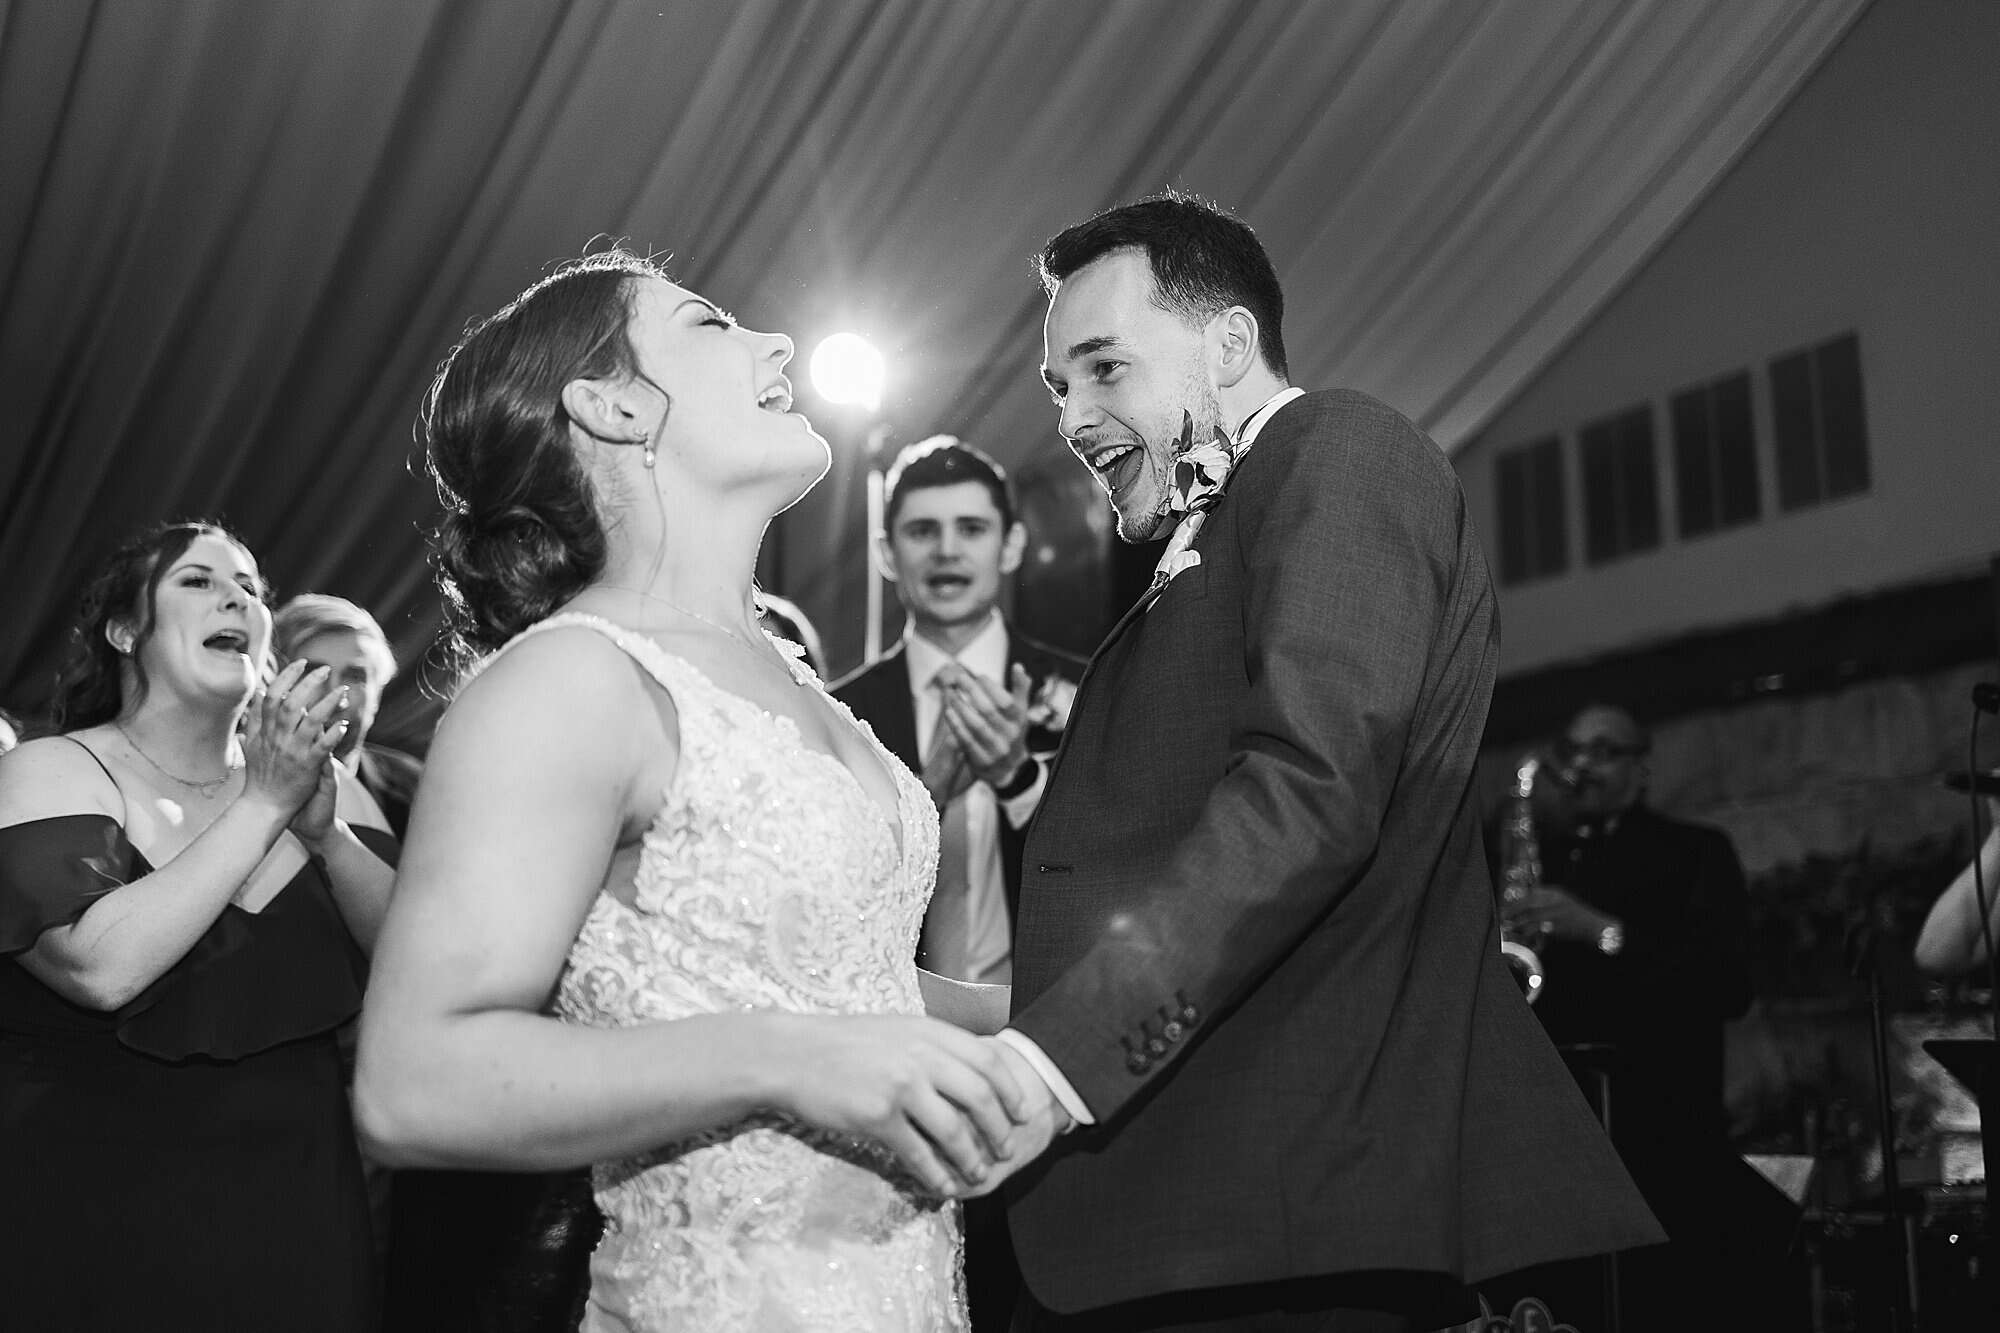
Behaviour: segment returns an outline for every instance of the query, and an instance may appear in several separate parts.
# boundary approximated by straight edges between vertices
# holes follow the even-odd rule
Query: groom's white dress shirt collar
[[[1244,420],[1237,432],[1235,447],[1238,456],[1249,447],[1270,417],[1285,405],[1304,394],[1304,389],[1296,386],[1289,386],[1274,394]]]
[[[1150,608],[1154,600],[1173,577],[1200,563],[1200,554],[1191,549],[1208,518],[1205,507],[1178,518],[1155,570],[1154,579],[1140,604],[1142,609]],[[1239,425],[1230,453],[1229,468],[1233,468],[1245,455],[1268,419],[1286,404],[1303,394],[1303,389],[1288,386],[1272,395]]]

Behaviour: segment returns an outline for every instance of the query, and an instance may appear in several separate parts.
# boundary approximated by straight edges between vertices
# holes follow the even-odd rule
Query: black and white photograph
[[[2000,1230],[1985,1189],[2000,1077],[2000,3],[1935,0],[0,0],[0,1210],[0,1328],[31,1333],[1980,1333],[2000,1327]]]

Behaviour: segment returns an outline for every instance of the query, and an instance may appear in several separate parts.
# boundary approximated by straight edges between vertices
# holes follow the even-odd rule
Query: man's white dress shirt
[[[964,804],[968,938],[964,943],[968,974],[955,979],[978,983],[1007,984],[1011,979],[1012,928],[1008,913],[999,824],[1003,818],[1018,829],[1031,818],[1042,793],[1045,778],[1039,771],[1032,786],[1003,803],[986,783],[976,781],[952,801]],[[942,697],[937,684],[938,673],[952,661],[1006,691],[1010,642],[1004,619],[995,609],[978,635],[954,657],[906,627],[904,637],[914,713],[918,756],[926,756],[942,723]],[[940,866],[940,880],[945,879],[949,868]]]

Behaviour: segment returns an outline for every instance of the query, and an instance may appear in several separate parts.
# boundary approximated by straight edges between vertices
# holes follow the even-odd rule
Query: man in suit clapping
[[[952,436],[935,436],[904,448],[885,477],[884,531],[877,535],[877,555],[908,616],[903,637],[886,653],[833,685],[832,693],[872,727],[880,740],[922,776],[941,812],[941,840],[937,883],[921,934],[918,962],[932,972],[966,983],[1003,984],[1011,979],[1014,912],[1024,831],[1039,802],[1082,662],[1014,630],[998,607],[1002,586],[1021,564],[1026,538],[1003,469],[984,452]],[[968,1290],[975,1333],[1005,1333],[1018,1287],[998,1199],[979,1199],[966,1208]]]

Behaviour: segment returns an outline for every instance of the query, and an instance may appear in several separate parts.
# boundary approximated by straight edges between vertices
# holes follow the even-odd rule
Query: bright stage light
[[[865,339],[853,333],[843,332],[827,336],[815,349],[810,360],[810,377],[817,392],[830,403],[857,405],[873,412],[880,407],[885,376],[885,366],[881,354]]]

